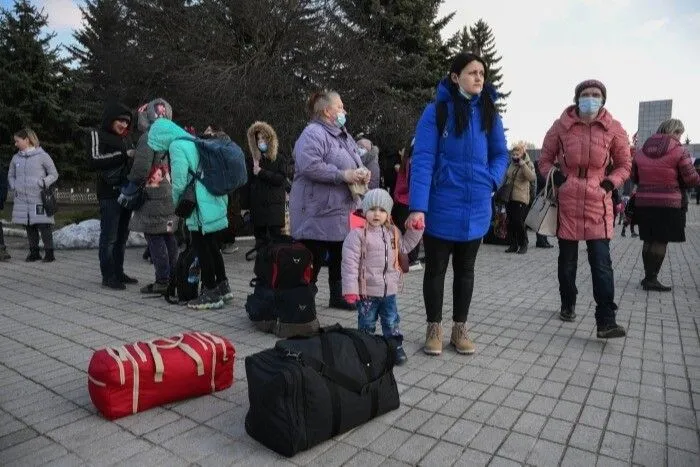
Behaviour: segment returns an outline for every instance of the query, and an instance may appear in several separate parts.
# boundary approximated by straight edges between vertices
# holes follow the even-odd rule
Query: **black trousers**
[[[200,231],[191,231],[192,243],[198,254],[201,271],[201,280],[203,285],[208,289],[213,289],[221,282],[227,279],[223,257],[220,250],[220,232],[215,232],[204,234]]]
[[[34,224],[32,225],[25,225],[30,249],[39,249],[39,239],[40,235],[44,245],[44,250],[53,250],[52,228],[51,224]]]
[[[453,321],[458,322],[466,322],[472,297],[474,285],[474,267],[481,240],[479,239],[466,242],[455,242],[439,239],[425,234],[423,240],[425,251],[425,271],[423,283],[423,292],[427,318],[427,322],[440,322],[442,318],[442,312],[444,296],[444,283],[450,256],[452,256],[452,260],[454,276],[453,289]]]
[[[511,246],[520,247],[527,245],[528,242],[525,225],[525,217],[526,219],[528,209],[526,204],[518,201],[509,201],[506,207],[508,223],[508,228],[511,240]]]
[[[300,240],[311,252],[313,256],[313,272],[312,283],[316,284],[320,269],[324,263],[324,259],[328,253],[327,267],[328,266],[329,283],[342,280],[341,272],[342,252],[343,242],[334,242],[314,240]]]
[[[258,246],[268,242],[271,240],[275,240],[281,236],[282,226],[260,226],[258,227],[254,227],[254,235],[256,242],[256,246]]]
[[[392,217],[394,224],[398,227],[402,234],[402,235],[406,233],[405,223],[410,213],[409,206],[401,203],[396,202],[393,207],[392,212]],[[414,263],[418,261],[420,250],[420,242],[408,255],[410,263]]]

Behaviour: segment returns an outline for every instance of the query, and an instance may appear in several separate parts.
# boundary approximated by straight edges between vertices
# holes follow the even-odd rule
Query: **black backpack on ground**
[[[289,237],[284,237],[272,241],[258,248],[256,254],[254,267],[255,281],[273,289],[283,289],[310,285],[313,273],[313,254],[301,243],[295,242]]]
[[[396,382],[393,375],[395,360],[395,343],[388,339],[335,325],[321,330],[318,336],[277,341],[274,348],[249,356],[245,361],[250,407],[245,420],[245,427],[248,434],[267,447],[283,455],[290,457],[399,407],[400,401]]]
[[[320,326],[316,314],[314,294],[312,286],[303,286],[287,289],[272,289],[262,285],[256,285],[252,294],[248,295],[245,307],[247,313],[256,328],[264,332],[272,333],[279,337],[284,338],[296,336],[311,336],[316,334]]]
[[[197,252],[191,244],[188,244],[185,250],[178,255],[175,271],[170,280],[165,296],[167,302],[173,304],[178,304],[185,303],[198,297],[200,286],[200,270]]]

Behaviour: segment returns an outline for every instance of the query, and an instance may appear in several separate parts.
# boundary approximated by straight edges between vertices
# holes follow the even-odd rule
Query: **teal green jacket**
[[[187,185],[192,180],[192,174],[197,172],[199,165],[199,155],[194,143],[180,138],[193,138],[189,133],[170,120],[163,118],[159,118],[150,127],[148,135],[148,145],[155,151],[169,151],[170,158],[173,202],[177,204]],[[227,211],[228,195],[216,196],[211,194],[200,181],[195,181],[195,189],[197,208],[186,220],[186,224],[190,231],[200,231],[204,234],[220,231],[228,227]]]

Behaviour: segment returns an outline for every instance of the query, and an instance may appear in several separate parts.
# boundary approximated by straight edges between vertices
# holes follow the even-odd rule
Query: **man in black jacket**
[[[135,150],[135,139],[131,132],[134,120],[132,110],[121,104],[113,102],[105,106],[101,128],[90,131],[87,144],[92,168],[97,172],[96,192],[99,201],[101,230],[99,241],[99,256],[103,287],[118,290],[126,289],[125,284],[134,284],[138,281],[126,275],[123,269],[125,250],[128,237],[131,211],[124,208],[117,201],[121,188],[127,181],[127,177]]]

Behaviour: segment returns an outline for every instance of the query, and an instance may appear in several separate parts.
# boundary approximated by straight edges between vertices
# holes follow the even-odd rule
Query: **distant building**
[[[637,133],[637,147],[641,147],[648,138],[655,133],[661,123],[666,120],[672,118],[672,100],[645,101],[639,103],[639,107]]]

